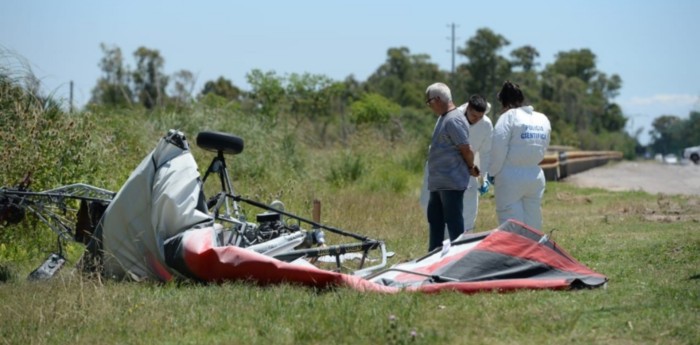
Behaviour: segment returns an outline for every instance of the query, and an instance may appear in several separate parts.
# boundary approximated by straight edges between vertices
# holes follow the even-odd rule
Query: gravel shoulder
[[[700,166],[691,163],[675,165],[664,164],[656,161],[621,161],[585,171],[568,177],[562,181],[576,186],[583,187],[601,188],[613,191],[631,191],[640,190],[652,194],[678,194],[700,196]]]

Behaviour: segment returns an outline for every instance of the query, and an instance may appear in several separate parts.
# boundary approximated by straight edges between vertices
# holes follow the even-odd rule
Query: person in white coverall
[[[491,109],[491,105],[482,97],[478,95],[472,95],[469,102],[465,103],[458,107],[458,110],[464,114],[469,125],[469,133],[470,143],[472,150],[475,154],[474,163],[481,168],[481,177],[483,181],[480,184],[477,177],[471,176],[468,186],[463,197],[463,203],[464,233],[470,232],[474,230],[478,209],[479,195],[488,192],[490,182],[487,179],[491,148],[493,127],[492,122],[487,115]],[[424,212],[426,211],[429,197],[429,193],[427,187],[428,173],[426,164],[420,198],[420,204]],[[475,106],[469,107],[470,103]]]
[[[524,98],[523,93],[517,84],[506,81],[498,94],[498,99],[504,109],[495,126],[492,139],[491,158],[489,170],[495,190],[495,197],[497,216],[501,224],[510,219],[518,220],[535,229],[542,229],[541,203],[545,187],[545,176],[539,164],[543,159],[550,141],[551,133],[551,125],[546,115],[534,111],[533,106],[523,106]]]

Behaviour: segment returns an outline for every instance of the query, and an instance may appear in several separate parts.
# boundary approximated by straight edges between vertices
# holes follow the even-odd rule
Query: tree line
[[[325,144],[333,135],[342,138],[361,126],[375,127],[393,140],[413,131],[429,132],[432,128],[425,109],[424,90],[430,84],[441,80],[451,86],[456,104],[476,93],[484,95],[495,107],[491,117],[495,122],[500,111],[495,95],[505,80],[511,80],[523,87],[527,99],[536,109],[548,115],[553,126],[552,143],[590,150],[620,150],[630,157],[642,149],[637,139],[624,131],[627,120],[615,99],[623,84],[618,74],[607,74],[596,67],[596,55],[588,48],[557,52],[554,62],[541,66],[537,49],[529,45],[513,48],[507,56],[501,52],[511,44],[508,39],[488,28],[480,28],[456,52],[467,60],[456,67],[454,73],[440,69],[428,54],[413,53],[406,47],[392,47],[387,50],[386,60],[363,82],[350,75],[340,82],[323,75],[309,73],[280,75],[273,71],[252,70],[245,76],[251,90],[243,90],[224,76],[204,82],[202,90],[194,90],[196,82],[193,72],[181,70],[171,75],[164,74],[165,58],[155,49],[140,47],[133,53],[134,67],[128,66],[120,48],[102,44],[103,57],[99,63],[102,73],[93,89],[89,106],[112,107],[139,107],[147,109],[185,109],[197,104],[226,107],[246,112],[272,124],[283,121],[294,126],[311,126],[318,141]]]
[[[700,112],[696,111],[691,111],[687,120],[674,115],[663,115],[656,118],[652,123],[652,128],[649,132],[652,140],[649,148],[651,152],[666,154],[670,153],[681,154],[683,149],[687,147],[700,145]]]

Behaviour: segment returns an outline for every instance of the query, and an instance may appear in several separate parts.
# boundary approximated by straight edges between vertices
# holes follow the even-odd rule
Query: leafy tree
[[[466,101],[471,94],[467,89],[466,86],[470,81],[472,77],[469,70],[465,64],[456,65],[454,74],[450,76],[450,80],[449,85],[451,89],[453,100],[456,104],[461,104],[465,99]],[[481,94],[485,97],[489,97],[485,93],[479,92]]]
[[[547,65],[542,73],[541,96],[545,100],[562,104],[561,112],[558,116],[559,123],[552,126],[556,131],[567,125],[577,129],[581,138],[587,137],[586,133],[590,131],[595,134],[611,132],[623,132],[627,121],[619,106],[611,100],[617,96],[622,85],[622,79],[616,74],[609,77],[604,73],[598,72],[595,63],[595,56],[588,48],[557,53],[554,63]],[[592,140],[586,139],[581,142],[584,146]],[[594,149],[591,147],[583,147],[581,148]]]
[[[683,147],[695,146],[700,145],[700,111],[691,111],[688,119],[684,121],[682,128],[682,132],[681,136],[684,140]]]
[[[530,104],[539,104],[541,96],[540,95],[541,85],[538,73],[533,68],[539,64],[536,60],[540,53],[533,47],[528,45],[512,50],[511,57],[510,66],[514,69],[507,78],[512,81],[521,86],[525,97]]]
[[[692,146],[697,146],[700,142],[700,112],[696,111],[692,111],[689,115],[688,119],[682,119],[674,115],[665,115],[655,118],[652,124],[653,129],[649,133],[653,139],[650,145],[655,152],[662,153],[681,153],[682,149]]]
[[[179,104],[185,104],[189,103],[192,99],[192,95],[196,81],[193,73],[184,69],[174,73],[173,78],[173,88],[171,93],[174,100]]]
[[[337,83],[325,75],[305,74],[292,74],[288,77],[286,87],[286,97],[288,98],[290,115],[295,118],[298,126],[303,121],[309,121],[312,125],[319,136],[321,142],[325,144],[326,134],[329,124],[333,121],[332,105],[335,99],[339,99],[343,92],[344,87],[343,83]]]
[[[332,105],[335,112],[339,114],[340,120],[340,136],[343,144],[347,144],[348,137],[352,129],[346,115],[348,106],[360,98],[362,94],[364,94],[362,83],[355,79],[354,75],[350,75],[343,81],[342,86],[339,88],[340,92],[336,97]]]
[[[316,75],[307,73],[301,74],[292,73],[288,78],[286,86],[286,95],[289,99],[290,103],[290,113],[295,117],[299,119],[304,118],[311,120],[313,122],[320,118],[326,117],[330,116],[330,99],[326,97],[325,92],[333,83],[331,79],[323,75]]]
[[[561,74],[554,74],[545,72],[543,75],[542,98],[546,100],[560,104],[562,113],[559,116],[564,123],[572,124],[575,128],[584,129],[588,127],[585,116],[584,101],[586,96],[587,84],[578,78],[571,78]]]
[[[614,103],[613,99],[617,96],[622,85],[622,81],[620,77],[615,74],[608,78],[605,73],[599,72],[595,78],[590,82],[591,97],[602,102],[595,111],[597,116],[593,119],[592,124],[595,132],[599,133],[603,131],[620,132],[624,130],[627,120],[618,104]]]
[[[529,45],[526,45],[519,48],[513,50],[510,54],[513,59],[511,61],[511,67],[521,67],[523,72],[529,72],[533,70],[538,64],[535,60],[539,57],[539,52],[533,47]]]
[[[596,128],[596,132],[608,131],[611,132],[619,132],[623,131],[627,123],[627,119],[622,112],[622,110],[618,104],[614,103],[609,103],[606,107],[605,111],[594,121],[594,127]]]
[[[372,124],[384,125],[388,122],[392,116],[396,116],[400,111],[400,106],[379,94],[371,93],[366,93],[357,101],[353,102],[351,106],[352,122],[357,125]]]
[[[652,139],[652,143],[651,145],[655,152],[664,153],[671,153],[679,151],[682,148],[681,137],[683,121],[678,117],[674,115],[663,115],[653,120],[652,125],[653,129],[649,133]]]
[[[597,78],[591,82],[593,92],[599,94],[603,97],[607,99],[612,100],[617,97],[622,86],[622,80],[619,75],[615,74],[608,78],[605,73],[601,72],[597,74]]]
[[[284,79],[277,76],[274,71],[270,71],[263,73],[260,69],[255,69],[246,75],[247,81],[251,85],[250,98],[254,103],[254,107],[267,119],[273,124],[277,121],[279,112],[283,103],[285,95],[285,90],[283,85]]]
[[[435,63],[430,62],[430,57],[425,54],[421,54],[411,55],[409,49],[405,47],[391,48],[387,51],[387,59],[368,79],[366,83],[367,91],[380,94],[401,106],[424,107],[424,92],[428,85],[438,81],[444,81],[446,77],[445,73],[441,72]]]
[[[362,83],[356,79],[355,79],[354,75],[349,75],[343,82],[344,86],[343,89],[343,93],[341,96],[342,102],[349,104],[356,100],[360,98],[363,93],[364,93]]]
[[[402,131],[401,123],[398,118],[402,107],[379,94],[373,93],[366,93],[357,101],[351,103],[351,118],[353,123],[359,126],[366,125],[371,125],[383,129],[392,141],[396,140]]]
[[[466,42],[466,47],[458,50],[458,53],[466,57],[469,61],[465,64],[465,68],[469,73],[470,78],[466,81],[466,90],[468,94],[472,94],[476,93],[488,96],[495,95],[503,83],[511,73],[511,66],[509,61],[497,53],[510,43],[506,38],[498,34],[487,28],[482,28],[477,30],[476,34]]]
[[[598,74],[595,61],[596,57],[590,50],[585,48],[578,50],[574,49],[567,52],[561,52],[557,53],[555,62],[547,67],[550,72],[563,75],[567,77],[575,77],[587,84]]]
[[[224,98],[230,101],[239,101],[243,92],[229,80],[221,76],[214,81],[207,81],[204,85],[203,89],[200,93],[200,98],[206,95],[213,94]]]
[[[131,76],[128,67],[124,65],[124,61],[120,47],[109,47],[105,44],[101,42],[100,47],[104,55],[100,61],[99,66],[102,71],[102,76],[98,79],[97,84],[92,91],[91,104],[95,104],[120,107],[124,106],[128,106],[132,105],[133,93],[129,85],[131,81]]]
[[[140,46],[133,54],[136,61],[136,69],[132,72],[134,87],[134,92],[140,104],[148,109],[152,109],[157,106],[162,106],[166,96],[165,90],[168,83],[168,77],[163,73],[164,65],[164,60],[160,55],[159,51]]]

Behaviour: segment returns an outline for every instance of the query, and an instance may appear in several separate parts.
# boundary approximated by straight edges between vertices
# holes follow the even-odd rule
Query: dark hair
[[[519,85],[506,80],[502,87],[497,96],[498,99],[503,107],[520,107],[524,101],[524,97]]]
[[[470,97],[468,102],[468,106],[478,112],[485,112],[487,108],[487,103],[484,97],[480,95],[476,94],[475,94]]]

